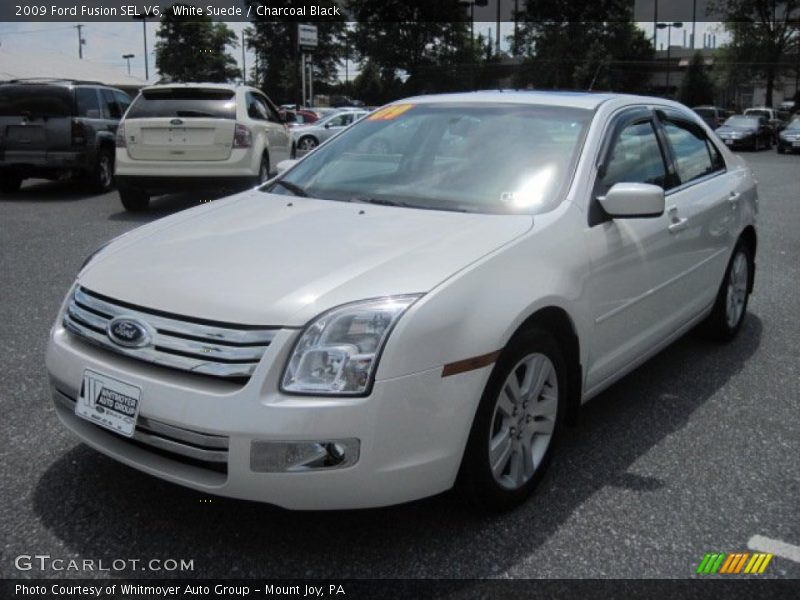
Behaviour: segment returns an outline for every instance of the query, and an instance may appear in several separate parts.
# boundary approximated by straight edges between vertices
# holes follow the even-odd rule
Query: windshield
[[[724,125],[728,126],[737,127],[746,127],[753,128],[757,127],[759,122],[757,117],[751,116],[734,116],[729,118],[725,121]]]
[[[22,84],[18,85],[0,85],[0,116],[56,117],[65,117],[72,115],[73,101],[70,89],[64,86],[40,84]]]
[[[786,129],[789,130],[800,130],[800,117],[796,117],[787,125]]]
[[[236,119],[236,111],[235,92],[231,90],[210,88],[155,88],[144,90],[135,100],[126,116],[126,119],[165,117],[198,117],[232,119]]]
[[[584,109],[516,104],[454,103],[392,105],[371,114],[316,151],[264,190],[279,194],[302,195],[340,201],[367,202],[433,209],[493,213],[521,213],[544,212],[558,203],[570,179],[592,112]]]

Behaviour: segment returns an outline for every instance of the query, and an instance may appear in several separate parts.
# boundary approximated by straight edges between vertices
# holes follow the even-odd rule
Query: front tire
[[[262,156],[259,167],[259,171],[258,175],[256,179],[256,185],[261,185],[270,179],[270,162],[269,155],[265,152]]]
[[[312,150],[318,146],[318,142],[315,137],[309,136],[305,136],[299,140],[297,145],[297,149],[304,152],[308,152]]]
[[[142,212],[148,208],[150,200],[149,194],[144,190],[138,188],[119,185],[119,191],[120,199],[125,209],[130,212]]]
[[[507,510],[521,503],[529,497],[541,479],[551,459],[553,449],[562,429],[568,396],[567,367],[562,350],[553,336],[545,330],[533,328],[517,334],[503,351],[487,383],[474,420],[460,470],[458,484],[468,500],[479,509],[493,512]]]
[[[750,291],[752,287],[753,259],[752,250],[746,242],[740,240],[735,248],[727,268],[711,313],[704,323],[703,328],[706,334],[713,339],[724,342],[732,340],[740,330],[745,318]]]

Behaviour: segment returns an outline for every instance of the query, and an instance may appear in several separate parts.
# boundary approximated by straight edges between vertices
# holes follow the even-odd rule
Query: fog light
[[[255,472],[303,472],[307,471],[339,469],[354,465],[358,461],[360,449],[360,442],[356,439],[343,439],[341,440],[307,441],[284,442],[256,441],[251,442],[250,465],[251,470]]]

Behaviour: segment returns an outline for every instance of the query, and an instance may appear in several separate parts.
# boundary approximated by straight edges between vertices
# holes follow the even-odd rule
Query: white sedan
[[[296,509],[342,509],[390,505],[433,495],[456,486],[481,507],[504,510],[526,499],[542,476],[564,427],[584,403],[696,325],[720,340],[731,340],[741,328],[753,282],[756,247],[757,188],[748,166],[723,146],[698,116],[680,104],[657,98],[581,93],[491,92],[413,98],[382,108],[290,167],[265,186],[159,220],[116,239],[90,256],[65,300],[52,331],[46,358],[58,416],[85,443],[129,466],[202,492],[266,502]]]

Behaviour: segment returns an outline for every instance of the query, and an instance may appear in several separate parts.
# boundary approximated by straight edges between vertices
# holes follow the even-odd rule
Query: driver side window
[[[652,122],[649,120],[627,125],[619,134],[613,144],[611,154],[605,165],[605,170],[599,180],[600,196],[615,184],[621,182],[632,183],[644,183],[658,185],[665,188],[667,177],[666,163]]]

